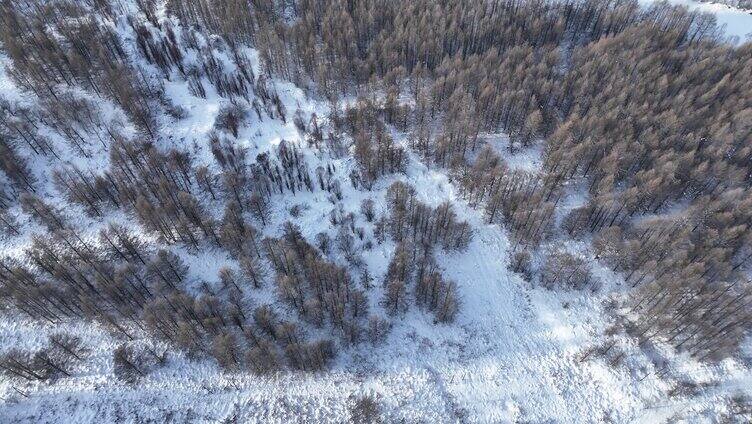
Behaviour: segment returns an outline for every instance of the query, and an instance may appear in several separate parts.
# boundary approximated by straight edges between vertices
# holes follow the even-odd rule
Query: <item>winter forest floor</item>
[[[68,422],[174,420],[220,421],[235,418],[241,421],[281,422],[344,421],[352,396],[374,393],[387,410],[390,421],[421,422],[604,422],[651,421],[656,414],[670,415],[675,410],[698,415],[722,412],[727,406],[720,401],[725,390],[742,389],[752,374],[733,361],[721,369],[710,369],[673,357],[678,377],[700,382],[727,381],[726,385],[687,405],[681,398],[666,398],[672,383],[653,377],[654,365],[630,341],[623,340],[626,359],[617,366],[611,366],[606,359],[579,361],[585,348],[597,344],[609,319],[604,307],[610,292],[619,290],[620,278],[592,261],[593,270],[606,283],[598,293],[564,293],[535,288],[507,269],[507,257],[511,246],[503,227],[486,224],[482,214],[465,204],[444,172],[428,168],[412,154],[406,174],[399,177],[417,188],[420,200],[435,206],[447,199],[454,203],[459,216],[471,222],[476,236],[465,253],[440,254],[439,261],[447,277],[458,283],[462,301],[461,312],[454,324],[433,326],[429,315],[413,308],[399,321],[383,346],[363,345],[341,358],[331,371],[315,375],[284,374],[268,378],[223,374],[211,361],[191,362],[179,356],[135,387],[111,379],[110,351],[118,341],[91,325],[71,324],[70,330],[94,348],[92,358],[75,378],[65,378],[50,387],[29,387],[21,394],[2,382],[4,405],[0,410],[0,421]],[[309,206],[295,221],[308,239],[321,231],[331,204],[324,196],[306,193],[278,200],[273,217],[281,225],[291,206],[302,204]],[[59,329],[4,314],[0,323],[0,346],[31,346],[44,342],[48,333]],[[194,137],[212,127],[212,115],[218,105],[180,93],[180,87],[175,87],[175,97],[192,112],[192,119],[170,125],[175,139]],[[293,142],[297,134],[290,124],[266,123],[245,130],[239,141],[263,151],[283,138]],[[183,256],[196,279],[216,280],[216,270],[227,260],[223,252],[207,252],[197,255],[185,252]],[[376,199],[379,211],[384,209],[383,194],[392,179],[385,179],[370,193],[346,187],[342,203],[356,211],[361,200],[369,195]],[[378,246],[364,257],[375,276],[383,274],[394,246],[388,242]],[[323,106],[305,98],[303,92],[279,82],[287,102],[321,114]],[[354,165],[350,158],[337,161],[340,175],[346,176]],[[535,152],[519,152],[522,164],[535,162]],[[587,256],[584,247],[572,243],[571,250]],[[7,243],[2,246],[6,254],[18,247]]]
[[[434,324],[432,315],[414,306],[397,318],[385,342],[375,346],[365,341],[340,353],[330,370],[314,373],[284,371],[265,377],[222,371],[213,359],[189,359],[182,353],[170,354],[167,364],[132,385],[113,378],[112,351],[123,340],[94,322],[72,322],[52,327],[7,311],[0,311],[0,352],[12,348],[34,349],[45,344],[49,334],[63,329],[80,337],[89,350],[88,359],[77,367],[73,376],[60,378],[54,383],[18,383],[0,378],[0,422],[76,422],[347,422],[353,399],[371,394],[379,401],[386,422],[496,423],[501,422],[566,423],[635,422],[654,423],[674,418],[688,422],[710,422],[732,411],[731,399],[735,393],[752,395],[752,370],[742,360],[728,359],[715,366],[703,365],[664,346],[642,347],[623,334],[605,335],[616,314],[611,300],[625,290],[623,278],[597,262],[587,243],[557,239],[547,243],[583,257],[601,286],[593,291],[548,290],[534,285],[507,268],[514,247],[504,226],[487,223],[482,211],[469,206],[447,170],[428,166],[409,148],[405,134],[394,132],[395,139],[408,153],[406,173],[380,178],[370,191],[350,185],[347,178],[357,165],[350,155],[338,157],[322,149],[302,148],[310,169],[332,162],[342,183],[343,212],[358,212],[362,199],[373,198],[378,215],[386,213],[385,191],[395,179],[409,182],[417,191],[419,200],[434,207],[449,199],[459,217],[472,225],[474,237],[466,252],[436,252],[444,277],[457,283],[461,306],[453,324]],[[173,103],[189,111],[185,120],[160,116],[164,147],[187,145],[197,163],[215,167],[207,138],[224,100],[211,91],[205,99],[191,95],[184,81],[166,82],[165,91]],[[324,191],[276,195],[265,235],[280,236],[282,224],[289,219],[298,226],[309,241],[322,231],[337,234],[327,219],[334,206]],[[282,140],[307,145],[293,123],[267,117],[242,127],[236,143],[249,149],[249,157],[275,149]],[[194,252],[176,246],[175,251],[189,265],[190,285],[218,285],[217,271],[232,260],[221,248]],[[327,116],[329,105],[288,82],[272,81],[288,111],[300,110],[304,116]],[[66,212],[93,240],[106,223],[112,220],[138,228],[131,218],[118,211],[105,220],[88,218],[79,207],[66,206]],[[378,282],[385,273],[396,244],[388,240],[363,253],[364,264]],[[0,240],[0,256],[20,256],[37,224],[27,222],[23,235]],[[108,157],[105,149],[96,146],[89,159],[68,151],[63,160],[91,170],[106,167]],[[51,185],[51,166],[41,161],[31,163],[42,191],[62,206],[67,205]],[[536,169],[543,149],[538,145],[505,158],[512,168]],[[0,94],[23,101],[25,96],[4,73],[6,58],[0,56]],[[559,214],[582,203],[585,195],[577,184],[570,184]],[[616,348],[604,356],[583,357],[587,349],[602,345],[614,339]],[[483,139],[502,152],[506,148],[503,134],[486,134]],[[254,303],[274,299],[271,283],[254,295]],[[383,288],[378,283],[370,295],[372,309],[378,310]],[[162,344],[145,335],[135,343]],[[258,68],[256,51],[248,49],[249,56]],[[294,218],[289,211],[297,205],[301,211]],[[744,348],[748,359],[752,353],[752,342]],[[669,372],[656,375],[666,362]],[[374,225],[361,222],[369,233]]]

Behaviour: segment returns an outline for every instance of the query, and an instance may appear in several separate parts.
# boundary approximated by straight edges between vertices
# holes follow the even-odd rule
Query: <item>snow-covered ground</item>
[[[96,326],[79,324],[70,326],[93,349],[88,362],[71,378],[65,378],[50,386],[32,385],[19,395],[8,382],[0,382],[0,422],[101,422],[157,420],[216,422],[235,417],[242,422],[345,422],[352,395],[375,394],[380,401],[390,422],[605,422],[631,422],[658,408],[674,404],[665,397],[669,384],[650,376],[653,366],[636,348],[623,341],[631,356],[622,365],[612,366],[599,357],[580,363],[581,352],[601,338],[606,323],[603,302],[609,294],[559,293],[532,287],[507,269],[509,242],[503,228],[485,223],[481,213],[465,205],[445,173],[425,166],[412,154],[407,175],[381,180],[371,193],[343,186],[345,212],[357,210],[362,199],[369,196],[377,200],[378,208],[384,213],[383,195],[393,178],[405,179],[417,188],[421,200],[434,206],[446,199],[454,201],[459,216],[475,227],[475,237],[467,252],[438,255],[446,276],[458,283],[462,300],[461,314],[453,325],[433,325],[430,316],[414,307],[397,323],[387,342],[376,348],[367,343],[341,354],[333,371],[312,375],[285,373],[268,378],[222,373],[212,361],[191,362],[179,355],[170,358],[168,366],[153,373],[137,386],[129,386],[112,378],[111,350],[120,342]],[[332,206],[323,193],[303,193],[278,200],[275,223],[287,218],[286,209],[299,203],[308,206],[296,220],[309,239],[320,231]],[[0,347],[40,347],[53,328],[15,317],[4,316],[0,322]],[[186,255],[197,278],[212,279],[226,258],[210,254]],[[364,256],[377,280],[384,272],[394,246],[386,242]],[[278,122],[279,131],[248,129],[259,149],[278,142],[281,133],[292,142],[294,135]],[[288,87],[285,102],[321,112],[325,106],[307,100],[301,91]],[[725,409],[720,395],[709,395],[705,401],[682,405],[683,410]],[[176,134],[193,134],[210,125],[196,125],[197,117],[172,128]],[[344,178],[355,165],[351,158],[337,160],[338,174]],[[616,279],[608,287],[618,287],[618,279],[594,263],[598,275]],[[193,105],[207,120],[206,111],[217,111],[217,105]],[[719,371],[699,368],[708,380],[720,378]],[[735,364],[729,374],[749,379]],[[313,166],[318,159],[312,152],[305,152]],[[186,107],[197,99],[182,96]],[[535,149],[523,153],[534,155]]]
[[[716,17],[718,25],[724,29],[725,34],[729,37],[734,37],[737,44],[743,43],[752,37],[752,11],[740,9],[735,7],[720,3],[706,2],[701,2],[693,0],[667,0],[672,4],[686,6],[690,11],[694,11],[713,14]],[[648,5],[658,0],[639,0],[643,5]]]
[[[445,171],[428,167],[411,153],[406,174],[381,179],[371,192],[354,188],[346,181],[355,164],[351,157],[335,159],[316,149],[303,149],[311,170],[326,160],[335,163],[342,184],[344,212],[357,211],[363,198],[374,198],[379,213],[387,213],[383,195],[390,183],[399,178],[414,185],[422,201],[434,206],[451,199],[459,217],[471,223],[476,235],[464,253],[438,253],[437,259],[447,278],[457,282],[462,302],[458,319],[452,324],[433,324],[431,315],[414,306],[397,321],[387,341],[377,347],[366,343],[341,351],[332,370],[316,374],[284,373],[262,378],[246,373],[224,374],[212,360],[190,361],[181,354],[171,355],[166,366],[145,377],[137,386],[129,385],[113,378],[112,349],[122,342],[94,323],[72,323],[63,328],[80,336],[91,351],[72,377],[63,378],[53,384],[22,384],[0,379],[0,422],[252,422],[275,423],[302,422],[346,422],[352,398],[372,393],[380,401],[387,422],[484,423],[529,422],[595,423],[661,422],[676,416],[691,422],[714,421],[714,415],[730,411],[726,400],[732,392],[750,391],[752,375],[739,361],[728,360],[716,367],[707,367],[665,351],[661,353],[670,363],[671,374],[658,379],[652,359],[627,338],[618,336],[618,349],[626,355],[614,365],[609,358],[593,357],[581,362],[583,351],[605,341],[604,330],[609,324],[608,299],[620,290],[620,278],[591,259],[592,271],[604,284],[599,292],[554,292],[535,287],[507,269],[510,244],[505,228],[485,223],[482,212],[468,206]],[[167,83],[167,95],[191,115],[182,121],[164,117],[165,142],[191,147],[198,161],[213,161],[205,139],[224,100],[211,93],[204,100],[190,95],[183,81]],[[334,206],[324,192],[307,192],[277,197],[271,233],[290,217],[287,211],[294,205],[306,205],[294,220],[309,240],[320,231],[332,231],[326,217]],[[274,148],[282,139],[307,146],[291,121],[267,120],[243,128],[237,142],[249,148],[249,157]],[[62,329],[2,313],[0,317],[0,350],[42,347],[48,334]],[[327,104],[306,97],[305,93],[288,82],[274,82],[288,111],[327,116]],[[219,251],[179,253],[189,262],[193,279],[212,281],[228,257]],[[384,273],[395,245],[387,241],[364,253],[364,260],[378,282]],[[700,384],[719,382],[696,397],[667,395],[678,379],[687,379]],[[539,145],[509,157],[513,166],[535,171],[541,162]],[[18,254],[20,240],[0,241],[0,254]],[[12,95],[19,95],[0,67],[0,89]],[[570,243],[564,247],[592,258],[584,244]],[[489,141],[503,146],[503,135]],[[370,297],[380,299],[380,287]],[[370,234],[370,224],[359,222]]]

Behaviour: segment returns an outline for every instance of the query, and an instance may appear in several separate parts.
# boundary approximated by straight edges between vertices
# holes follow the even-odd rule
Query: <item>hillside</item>
[[[0,5],[0,422],[468,422],[746,422],[752,418],[752,320],[749,258],[752,254],[752,152],[752,46],[729,24],[722,33],[713,19],[662,3],[648,7],[643,1],[590,2],[390,2],[191,0],[27,0]]]

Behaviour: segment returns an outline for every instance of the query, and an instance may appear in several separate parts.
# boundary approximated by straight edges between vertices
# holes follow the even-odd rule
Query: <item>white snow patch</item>
[[[692,0],[668,0],[670,4],[685,6],[691,11],[714,14],[717,19],[717,23],[724,31],[728,37],[735,37],[734,44],[740,44],[748,40],[752,39],[752,12],[723,4],[719,3],[700,2]],[[639,0],[641,4],[648,6],[658,0]]]

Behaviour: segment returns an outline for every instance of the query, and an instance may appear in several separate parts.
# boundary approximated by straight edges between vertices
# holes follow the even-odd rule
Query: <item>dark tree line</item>
[[[456,284],[452,281],[447,281],[442,277],[440,268],[436,264],[429,246],[422,247],[403,241],[397,245],[390,261],[384,280],[384,294],[383,303],[389,313],[394,315],[407,311],[411,303],[411,297],[418,306],[432,312],[438,322],[452,322],[459,310],[460,302]]]
[[[446,251],[465,250],[472,239],[472,230],[467,222],[458,220],[449,202],[445,202],[434,209],[417,200],[415,188],[398,180],[389,187],[386,194],[386,200],[390,216],[381,218],[375,225],[384,227],[381,231],[389,234],[397,244],[386,273],[384,281],[385,292],[383,302],[389,312],[395,314],[406,311],[410,304],[410,289],[417,305],[433,312],[438,322],[452,322],[459,310],[460,301],[455,283],[444,279],[438,266],[435,262],[432,251],[434,246],[439,245]]]
[[[277,289],[281,297],[297,310],[302,319],[306,320],[317,326],[327,324],[348,343],[358,342],[367,336],[366,324],[369,316],[369,307],[368,298],[365,292],[355,287],[348,270],[328,261],[319,251],[305,240],[296,226],[288,222],[284,226],[284,236],[280,239],[263,239],[265,254],[275,269]]]
[[[343,118],[343,125],[354,140],[354,156],[360,167],[359,181],[366,187],[370,189],[375,181],[382,176],[404,171],[406,164],[406,155],[402,148],[396,145],[381,117],[378,108],[371,102],[362,98],[356,105],[347,109]]]
[[[449,201],[445,201],[437,207],[433,208],[417,200],[415,189],[408,184],[401,182],[395,182],[387,189],[386,200],[390,213],[386,223],[386,229],[396,242],[408,241],[416,245],[430,247],[437,245],[448,251],[455,250],[464,251],[472,240],[472,229],[467,222],[459,220]]]
[[[32,352],[15,349],[6,352],[0,358],[0,369],[6,376],[28,380],[46,380],[70,376],[74,367],[86,358],[87,350],[80,339],[65,333],[55,333],[49,336],[47,345],[36,352]]]
[[[460,171],[460,182],[463,193],[472,205],[483,205],[489,223],[504,222],[516,241],[512,250],[516,250],[520,243],[535,247],[552,235],[556,207],[562,196],[561,184],[562,177],[509,169],[499,155],[487,146],[479,154],[472,166],[464,168]]]
[[[278,318],[270,306],[251,306],[245,294],[257,287],[245,268],[240,276],[227,268],[220,271],[220,287],[214,290],[205,285],[202,293],[191,294],[186,288],[189,270],[180,257],[167,250],[150,251],[148,246],[123,227],[112,225],[101,232],[101,242],[96,246],[75,236],[75,232],[67,228],[56,230],[52,240],[36,236],[27,254],[31,267],[9,260],[2,261],[2,300],[9,302],[31,317],[55,324],[70,319],[95,319],[131,341],[144,330],[195,355],[212,355],[222,366],[232,369],[247,367],[256,372],[275,371],[286,364],[282,358],[287,358],[288,365],[305,370],[316,370],[325,366],[335,353],[333,345],[322,342],[309,342],[299,325]],[[163,353],[135,351],[127,344],[114,352],[116,374],[127,380],[134,380],[146,374],[165,358]],[[9,355],[4,367],[27,379],[40,379],[47,375],[36,371],[42,365],[68,372],[61,364],[25,360],[22,354],[16,352]],[[358,309],[353,314],[366,314],[362,296],[350,293]],[[327,301],[336,304],[336,296],[327,296]]]

